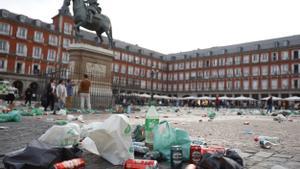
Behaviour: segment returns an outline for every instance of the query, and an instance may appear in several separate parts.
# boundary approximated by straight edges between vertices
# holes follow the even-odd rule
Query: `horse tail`
[[[112,44],[111,43],[112,49],[114,47],[113,38],[112,30],[112,26],[110,26],[109,34],[110,34],[111,42]]]

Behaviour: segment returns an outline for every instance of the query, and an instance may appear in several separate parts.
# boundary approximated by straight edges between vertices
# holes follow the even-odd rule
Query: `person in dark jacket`
[[[28,102],[29,104],[30,107],[31,105],[31,103],[33,92],[31,88],[32,87],[28,87],[25,92],[25,104],[26,106]]]
[[[47,101],[44,107],[44,111],[47,111],[48,106],[50,106],[52,112],[54,109],[55,97],[56,89],[55,91],[56,87],[56,83],[54,79],[51,79],[49,84],[47,85],[46,89],[46,93]]]
[[[267,110],[266,114],[270,113],[268,112],[272,113],[273,104],[272,97],[273,96],[270,96],[267,101]]]

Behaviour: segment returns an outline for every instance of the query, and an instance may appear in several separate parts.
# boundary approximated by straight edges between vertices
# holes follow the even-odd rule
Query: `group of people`
[[[42,99],[42,104],[44,108],[44,111],[47,111],[47,108],[50,107],[50,110],[53,111],[53,114],[56,114],[56,111],[64,108],[71,109],[73,105],[74,86],[76,86],[76,84],[70,79],[69,78],[66,82],[62,79],[58,81],[58,84],[56,84],[56,80],[52,78],[46,88],[46,92],[43,98]],[[78,90],[78,92],[80,96],[81,105],[81,109],[84,109],[85,105],[86,102],[87,108],[87,109],[91,109],[90,96],[90,91],[91,83],[89,79],[88,80],[88,75],[84,74],[84,79],[80,82]]]

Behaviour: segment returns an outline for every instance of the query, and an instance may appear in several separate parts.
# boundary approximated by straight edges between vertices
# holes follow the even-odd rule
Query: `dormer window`
[[[7,18],[9,16],[9,12],[5,10],[2,10],[1,15],[3,18]]]
[[[0,34],[5,35],[10,35],[11,26],[10,25],[6,23],[1,23],[0,21]]]
[[[285,40],[283,44],[285,47],[289,46],[289,41],[287,40],[286,41]]]
[[[24,23],[25,22],[27,17],[23,15],[19,15],[18,18],[20,22]]]
[[[37,20],[35,20],[35,25],[39,27],[41,27],[41,21]]]

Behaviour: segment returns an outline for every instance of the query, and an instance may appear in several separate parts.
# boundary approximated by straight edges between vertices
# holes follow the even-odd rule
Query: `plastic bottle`
[[[258,140],[260,142],[265,140],[273,144],[274,145],[281,143],[280,142],[279,138],[277,137],[263,136],[258,136],[253,139],[257,142]]]
[[[151,145],[153,145],[153,133],[152,131],[155,126],[159,124],[159,116],[157,112],[155,107],[153,106],[151,106],[148,110],[146,115],[145,126],[145,140],[146,144]]]

